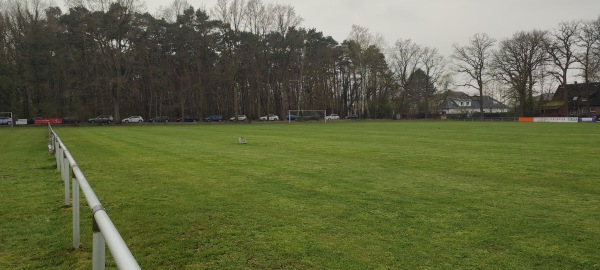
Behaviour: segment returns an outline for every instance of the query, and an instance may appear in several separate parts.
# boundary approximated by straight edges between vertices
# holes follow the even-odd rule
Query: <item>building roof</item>
[[[551,101],[543,105],[543,109],[556,109],[561,107],[565,105],[565,102],[568,103],[569,107],[574,107],[578,105],[578,103],[584,102],[590,106],[600,106],[600,82],[596,82],[592,83],[581,83],[567,84],[565,88],[562,85],[558,87]]]
[[[551,110],[552,109],[557,109],[563,106],[564,106],[565,102],[564,101],[560,101],[556,100],[558,101],[552,101],[548,102],[542,106],[545,109]]]
[[[452,91],[445,100],[445,105],[444,103],[443,109],[465,109],[469,108],[478,110],[480,107],[480,100],[479,96],[470,96],[463,92]],[[491,108],[496,109],[506,109],[510,108],[506,105],[489,96],[483,96],[483,109],[489,109]],[[461,106],[457,103],[461,101],[470,101],[470,106]]]

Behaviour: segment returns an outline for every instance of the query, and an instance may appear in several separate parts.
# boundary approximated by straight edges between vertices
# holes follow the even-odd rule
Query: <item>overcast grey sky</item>
[[[484,32],[499,40],[509,37],[517,31],[537,29],[549,30],[557,26],[559,22],[583,19],[590,20],[598,18],[600,14],[600,0],[504,0],[500,1],[482,0],[296,0],[263,0],[263,3],[291,4],[295,9],[297,14],[304,19],[303,26],[307,28],[315,28],[327,36],[331,36],[340,43],[347,38],[353,24],[368,28],[372,34],[380,33],[390,45],[401,39],[410,39],[421,45],[438,48],[442,54],[449,55],[452,51],[452,43],[464,45],[474,33]],[[168,5],[173,1],[163,0],[146,0],[149,12],[153,13],[161,5]],[[205,7],[213,7],[217,0],[187,0],[194,8]]]

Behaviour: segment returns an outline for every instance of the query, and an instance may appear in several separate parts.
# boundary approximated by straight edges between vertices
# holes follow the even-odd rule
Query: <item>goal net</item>
[[[316,121],[327,122],[326,117],[326,110],[288,110],[288,115],[284,119],[290,123],[293,121]]]

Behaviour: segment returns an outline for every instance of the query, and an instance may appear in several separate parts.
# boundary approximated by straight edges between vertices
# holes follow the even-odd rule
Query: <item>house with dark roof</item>
[[[573,84],[568,84],[564,86],[559,86],[556,91],[551,101],[548,102],[542,105],[540,115],[547,117],[588,116],[597,116],[600,111],[600,82],[588,83],[583,83],[579,84],[576,82]]]
[[[451,91],[440,106],[442,114],[453,115],[471,115],[480,112],[480,104],[481,100],[479,96],[470,96],[463,92],[459,92]],[[508,112],[509,107],[501,102],[489,96],[483,96],[483,107],[484,113],[504,113]]]

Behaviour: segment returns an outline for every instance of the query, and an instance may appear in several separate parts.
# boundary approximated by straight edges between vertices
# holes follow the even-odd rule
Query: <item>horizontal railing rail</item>
[[[105,269],[105,263],[106,259],[105,252],[107,245],[118,268],[119,269],[141,269],[102,205],[77,164],[50,124],[48,124],[49,138],[48,150],[54,152],[56,158],[57,168],[61,173],[61,177],[65,186],[65,205],[70,205],[70,180],[73,184],[72,190],[73,202],[72,210],[73,218],[73,248],[79,249],[80,245],[80,214],[79,191],[82,191],[89,206],[92,212],[93,251],[92,262],[92,270],[101,270]]]

